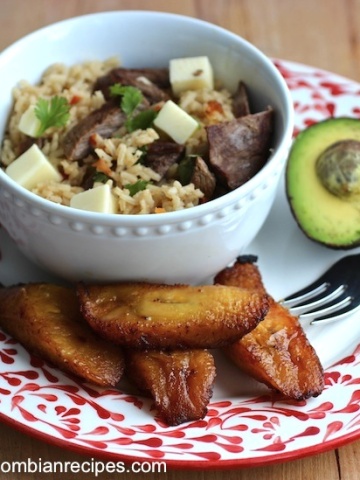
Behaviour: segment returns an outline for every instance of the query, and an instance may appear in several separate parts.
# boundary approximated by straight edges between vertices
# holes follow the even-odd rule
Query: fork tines
[[[311,324],[322,324],[326,322],[333,322],[354,313],[360,309],[360,267],[360,255],[344,257],[335,264],[317,280],[308,286],[288,297],[281,302],[283,305],[290,309],[291,313],[297,316],[301,319],[308,318],[312,319]]]

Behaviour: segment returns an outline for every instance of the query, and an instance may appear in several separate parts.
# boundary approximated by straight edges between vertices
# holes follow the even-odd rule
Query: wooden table
[[[44,25],[76,15],[106,10],[135,9],[160,10],[197,17],[216,23],[246,38],[270,56],[295,61],[322,68],[345,76],[360,81],[360,0],[252,0],[81,0],[0,0],[0,50],[20,37]],[[187,479],[226,480],[245,480],[255,478],[259,480],[298,480],[302,479],[351,480],[359,479],[360,459],[355,457],[360,454],[360,440],[330,452],[286,463],[252,469],[216,471],[192,471],[188,472],[171,470],[164,474],[137,473],[136,478],[166,478],[173,480]],[[27,458],[40,459],[44,461],[84,461],[86,457],[47,444],[29,437],[5,425],[0,425],[0,463]],[[71,475],[46,474],[48,479],[65,478],[90,479],[89,474],[80,473]],[[0,478],[25,479],[39,478],[39,474],[10,474],[0,473]],[[114,475],[103,473],[98,478],[109,479]],[[122,478],[134,478],[136,474],[124,473]]]

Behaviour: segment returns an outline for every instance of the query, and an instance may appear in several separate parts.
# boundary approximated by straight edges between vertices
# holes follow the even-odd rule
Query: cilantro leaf
[[[194,170],[195,161],[196,155],[189,155],[180,161],[178,165],[177,172],[177,176],[179,180],[182,185],[188,185],[191,180]]]
[[[132,115],[137,106],[142,102],[143,98],[142,92],[138,88],[131,86],[124,86],[119,83],[110,86],[110,92],[112,96],[121,96],[121,109],[128,117]]]
[[[129,190],[130,197],[131,196],[133,196],[137,193],[141,191],[146,189],[147,185],[151,182],[143,180],[141,180],[141,179],[136,182],[132,184],[129,184],[125,185],[125,188]]]
[[[134,112],[143,100],[143,95],[140,89],[133,86],[127,86],[117,83],[110,86],[110,94],[113,96],[122,96],[120,106],[126,117],[125,125],[129,133],[139,129],[145,129],[149,127],[157,116],[157,112],[151,109],[141,111],[141,112],[135,115]]]
[[[144,165],[145,164],[146,156],[148,152],[148,147],[149,146],[145,145],[141,147],[138,147],[137,150],[141,152],[141,154],[136,163],[136,164],[140,164]]]
[[[122,96],[124,93],[124,88],[126,88],[119,83],[116,83],[112,85],[111,84],[109,88],[111,96]]]
[[[134,87],[130,87],[130,85],[127,89],[126,93],[123,95],[121,103],[121,107],[123,111],[127,116],[131,116],[132,115],[134,111],[141,102],[143,98],[143,96],[140,90],[139,90]]]
[[[94,175],[93,176],[93,182],[95,183],[97,182],[102,183],[106,183],[112,177],[110,177],[103,172],[99,171],[95,171]]]
[[[43,98],[39,98],[35,107],[35,115],[40,122],[40,126],[36,136],[39,137],[50,127],[61,127],[65,126],[69,118],[70,114],[70,106],[67,100],[63,97],[58,96],[54,96],[49,100]]]
[[[133,117],[128,118],[126,122],[126,127],[129,132],[132,132],[138,129],[144,129],[148,128],[152,124],[155,119],[158,113],[151,109],[149,109],[141,112],[135,116]]]

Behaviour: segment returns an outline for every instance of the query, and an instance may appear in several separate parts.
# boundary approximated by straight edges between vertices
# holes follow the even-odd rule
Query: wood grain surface
[[[0,49],[4,48],[22,36],[38,28],[75,15],[108,10],[135,9],[157,10],[183,14],[203,19],[222,26],[246,38],[269,56],[299,62],[328,70],[360,82],[360,0],[168,0],[0,0]],[[325,453],[275,465],[245,469],[193,471],[169,470],[165,473],[119,473],[116,478],[137,479],[202,480],[313,480],[355,480],[360,478],[360,440]],[[0,424],[0,463],[29,458],[55,462],[85,461],[86,457],[45,443],[27,436],[4,424]],[[36,479],[45,477],[36,473],[18,474],[0,473],[0,479]],[[93,477],[86,473],[68,474],[55,474],[47,473],[46,478],[52,480],[63,478],[88,479]],[[106,480],[116,477],[112,474],[102,473],[98,478]],[[7,72],[0,72],[0,89],[2,75]]]

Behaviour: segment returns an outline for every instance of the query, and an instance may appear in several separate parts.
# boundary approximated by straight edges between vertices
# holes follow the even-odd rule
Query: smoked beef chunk
[[[169,168],[176,163],[178,163],[183,156],[185,152],[185,147],[176,143],[172,142],[162,141],[158,141],[149,145],[147,153],[145,159],[145,165],[153,170],[163,177],[164,177]]]
[[[269,107],[266,111],[241,117],[227,122],[206,127],[207,134],[209,145],[209,162],[212,169],[221,183],[231,190],[235,189],[246,182],[256,174],[265,164],[269,156],[271,144],[273,128],[273,109]]]
[[[205,161],[201,157],[197,156],[194,161],[194,168],[192,176],[190,182],[194,184],[194,186],[202,191],[204,195],[204,201],[210,200],[213,196],[215,190],[216,184],[216,180],[215,176],[209,169]]]
[[[146,99],[152,104],[167,100],[170,98],[167,92],[170,88],[169,75],[168,69],[137,69],[115,68],[105,75],[99,78],[95,84],[94,91],[101,90],[107,99],[111,98],[110,90],[110,86],[118,83],[125,86],[132,86],[138,88],[143,94]]]
[[[248,95],[246,86],[243,81],[239,81],[237,89],[233,96],[233,104],[232,108],[235,118],[237,118],[251,114]]]
[[[16,149],[14,148],[15,153],[16,152],[17,156],[19,156],[29,149],[32,145],[36,144],[40,149],[43,148],[44,142],[44,138],[36,138],[25,135],[23,140],[18,144]]]
[[[91,136],[96,133],[106,138],[111,136],[119,127],[123,125],[126,120],[126,116],[121,110],[118,105],[112,102],[107,102],[101,107],[93,111],[89,115],[78,122],[66,135],[63,141],[63,146],[64,152],[68,160],[74,161],[83,159],[85,157],[91,152],[92,148],[90,142]]]

